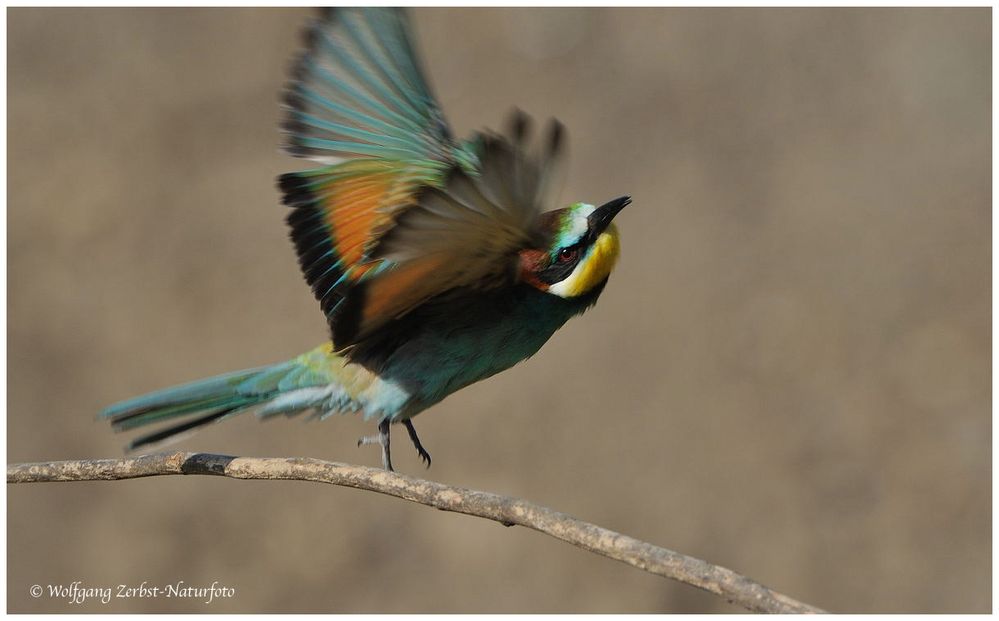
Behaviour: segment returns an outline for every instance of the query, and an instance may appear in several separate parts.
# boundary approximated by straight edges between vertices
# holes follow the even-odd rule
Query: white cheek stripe
[[[584,269],[584,265],[592,253],[593,249],[592,246],[588,249],[586,254],[577,264],[570,275],[566,278],[552,285],[548,288],[548,292],[564,298],[573,297],[573,292],[577,290],[576,283],[579,279],[581,274]]]

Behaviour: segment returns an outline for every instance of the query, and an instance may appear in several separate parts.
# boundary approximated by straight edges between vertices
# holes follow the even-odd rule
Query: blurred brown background
[[[563,198],[596,202],[631,193],[635,204],[622,215],[623,258],[598,307],[564,327],[536,358],[446,400],[418,420],[436,480],[523,497],[740,571],[806,602],[839,611],[988,612],[991,606],[990,239],[990,10],[606,10],[416,9],[417,38],[437,92],[458,134],[501,123],[511,105],[563,120],[571,132],[572,159]],[[112,401],[184,381],[291,357],[325,339],[324,321],[296,266],[273,178],[305,165],[277,152],[277,95],[308,10],[99,10],[15,9],[8,11],[8,462],[118,456],[125,441],[93,416]],[[240,482],[202,478],[8,487],[8,605],[10,611],[606,612],[736,611],[719,599],[528,532],[367,493],[300,483]],[[249,415],[204,431],[178,448],[244,455],[304,455],[375,465],[378,451],[354,445],[371,428],[354,418],[260,423]],[[236,598],[204,605],[198,600],[137,599],[80,605],[27,595],[31,586],[76,582],[89,586],[219,582],[237,589]],[[395,451],[399,469],[423,476],[416,454],[404,443]]]

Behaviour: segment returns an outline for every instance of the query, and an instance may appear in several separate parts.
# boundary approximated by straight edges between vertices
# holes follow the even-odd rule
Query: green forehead
[[[578,243],[587,231],[588,227],[587,219],[595,209],[594,205],[578,202],[572,204],[566,208],[559,223],[556,239],[556,248],[566,247]]]

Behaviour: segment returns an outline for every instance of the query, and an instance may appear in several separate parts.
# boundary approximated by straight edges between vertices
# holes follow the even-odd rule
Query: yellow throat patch
[[[618,230],[612,222],[592,245],[585,256],[581,259],[571,274],[563,280],[550,286],[548,292],[566,298],[579,296],[584,294],[603,281],[610,273],[615,265],[620,253],[620,243]]]

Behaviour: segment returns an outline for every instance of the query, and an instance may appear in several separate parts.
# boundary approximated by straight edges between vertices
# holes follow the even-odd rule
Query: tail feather
[[[247,369],[167,388],[112,405],[101,412],[100,417],[110,419],[112,424],[116,427],[123,422],[139,418],[144,420],[144,415],[157,413],[182,404],[192,404],[199,401],[216,399],[225,394],[229,394],[240,384],[266,370],[268,366],[254,369]],[[136,422],[131,427],[146,424],[143,422]],[[150,422],[158,417],[154,416],[149,418]]]
[[[356,409],[343,387],[333,390],[338,381],[337,373],[342,371],[343,361],[333,353],[331,344],[327,343],[290,361],[225,374],[154,392],[112,405],[100,413],[100,418],[109,420],[117,432],[169,421],[175,423],[135,439],[128,446],[129,451],[175,438],[182,434],[255,408],[261,416],[279,413],[290,415],[315,408],[324,410],[341,409]]]
[[[291,375],[301,376],[293,361],[270,366],[234,372],[158,391],[110,406],[101,413],[100,417],[110,420],[115,431],[124,431],[163,422],[184,419],[180,423],[134,439],[126,448],[130,451],[164,441],[178,435],[230,417],[272,400],[286,390],[293,390],[300,387],[281,381]]]
[[[179,435],[196,429],[208,424],[221,421],[222,419],[243,409],[243,406],[235,406],[230,408],[212,412],[185,422],[153,433],[138,437],[129,443],[126,450],[131,451],[144,447],[156,444],[171,439],[176,439]]]

